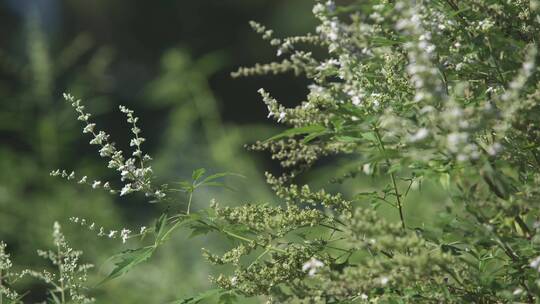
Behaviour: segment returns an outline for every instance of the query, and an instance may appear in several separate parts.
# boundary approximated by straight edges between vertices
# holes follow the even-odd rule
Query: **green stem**
[[[518,224],[525,234],[528,239],[530,239],[532,238],[532,234],[530,229],[529,228],[522,218],[518,215],[515,218],[516,223]]]
[[[400,219],[402,226],[402,227],[405,231],[406,227],[403,212],[403,208],[399,192],[397,186],[395,176],[393,173],[390,173],[391,181],[392,179],[393,187],[395,192]],[[389,161],[387,160],[388,165],[389,165]]]
[[[395,176],[393,172],[392,173],[391,171],[390,176],[392,182],[393,188],[396,198],[397,204],[397,208],[399,212],[400,219],[402,227],[405,231],[406,227],[403,212],[403,205],[401,200],[401,196],[398,189]],[[386,150],[383,142],[377,128],[375,126],[374,131],[377,139],[380,146],[380,150],[383,152],[386,152]],[[391,165],[389,159],[385,157],[385,160],[389,170]]]
[[[58,250],[57,251],[58,264],[59,272],[60,288],[61,298],[61,303],[64,304],[65,302],[65,294],[63,269],[62,258],[60,247],[61,246],[57,246]]]
[[[191,202],[192,204],[193,191],[190,191],[189,196],[187,209],[186,214],[188,215],[190,214]]]

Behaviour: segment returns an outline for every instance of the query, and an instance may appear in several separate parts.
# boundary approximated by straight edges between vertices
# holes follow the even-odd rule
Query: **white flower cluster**
[[[5,297],[10,300],[14,300],[19,297],[18,293],[5,286],[4,282],[6,282],[13,274],[9,272],[12,267],[12,263],[10,259],[10,255],[6,251],[7,245],[2,241],[0,241],[0,298]]]
[[[323,39],[326,39],[329,43],[329,51],[333,52],[339,48],[344,43],[343,39],[345,35],[345,30],[343,25],[336,16],[330,16],[335,10],[336,7],[334,1],[328,0],[326,4],[318,3],[314,6],[313,10],[313,14],[322,22],[316,29],[317,33],[321,35]]]
[[[113,189],[109,182],[105,182],[98,180],[89,183],[87,176],[83,176],[79,181],[80,184],[88,184],[94,189],[103,188],[113,194],[118,194],[123,196],[133,192],[142,192],[148,197],[158,200],[164,199],[166,195],[163,191],[153,186],[151,182],[152,178],[152,168],[147,164],[152,158],[148,155],[143,153],[141,146],[146,139],[140,136],[141,131],[137,124],[139,118],[135,116],[133,111],[123,106],[119,106],[120,111],[127,116],[127,121],[131,126],[131,131],[134,136],[130,141],[130,146],[135,148],[131,155],[133,156],[126,159],[122,151],[116,148],[114,143],[109,140],[110,136],[103,131],[96,131],[96,124],[90,121],[91,114],[85,112],[85,107],[81,104],[81,100],[75,99],[72,95],[64,93],[64,99],[69,102],[79,115],[77,119],[84,122],[83,133],[91,134],[93,137],[90,141],[91,145],[100,145],[99,154],[102,158],[109,158],[108,167],[119,172],[121,180],[124,184],[120,190]],[[53,170],[50,175],[66,178],[70,180],[75,178],[75,172],[69,174],[64,170]]]
[[[125,228],[118,230],[106,230],[103,226],[99,226],[94,222],[87,221],[86,219],[82,218],[75,217],[71,217],[69,220],[72,222],[88,229],[91,231],[97,231],[97,235],[100,237],[106,237],[112,239],[121,239],[122,243],[126,243],[126,241],[130,238],[137,236],[136,234],[132,234],[132,230]],[[138,235],[143,235],[147,230],[146,226],[142,226]]]
[[[53,265],[57,268],[57,276],[47,271],[36,271],[27,269],[18,274],[19,277],[30,276],[40,280],[49,285],[55,287],[50,291],[56,298],[61,294],[69,298],[73,303],[93,303],[95,299],[87,296],[81,292],[86,289],[84,285],[87,281],[87,271],[94,266],[91,264],[81,264],[80,259],[82,251],[75,250],[69,246],[63,234],[59,223],[55,222],[53,226],[53,237],[55,248],[54,250],[38,250],[37,255],[51,261]]]
[[[263,100],[267,107],[269,112],[267,117],[269,118],[271,117],[275,117],[278,123],[281,122],[285,122],[287,117],[286,108],[281,105],[273,98],[263,89],[262,88],[258,90],[259,94],[263,97]]]

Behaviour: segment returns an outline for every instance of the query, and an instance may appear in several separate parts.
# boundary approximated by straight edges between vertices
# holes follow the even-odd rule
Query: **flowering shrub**
[[[203,169],[195,170],[190,181],[157,185],[150,164],[151,159],[141,148],[144,141],[133,112],[121,106],[133,133],[130,154],[119,150],[104,131],[99,131],[80,101],[67,93],[64,98],[71,103],[100,154],[119,175],[120,184],[77,176],[74,172],[55,170],[51,174],[120,196],[142,193],[153,203],[181,204],[178,193],[187,197],[183,211],[164,213],[151,228],[108,230],[87,219],[72,218],[72,222],[96,231],[98,235],[126,240],[145,235],[148,245],[116,255],[116,266],[104,281],[117,278],[151,257],[178,227],[189,227],[194,234],[219,233],[235,243],[225,254],[204,250],[204,255],[212,264],[232,266],[233,271],[212,278],[218,288],[176,303],[195,303],[214,296],[229,304],[238,296],[260,296],[270,303],[477,303],[538,302],[540,294],[540,215],[536,205],[540,196],[540,131],[537,118],[540,113],[540,94],[536,35],[540,29],[539,1],[380,1],[372,0],[340,6],[331,1],[316,3],[312,11],[320,23],[314,34],[278,39],[263,25],[253,22],[252,27],[274,46],[281,61],[237,70],[233,77],[293,72],[312,81],[306,100],[291,109],[284,106],[263,89],[259,91],[272,119],[289,127],[286,131],[251,146],[252,150],[269,150],[286,172],[279,176],[267,173],[267,181],[282,202],[278,205],[260,203],[229,207],[215,201],[206,209],[191,204],[193,193],[203,186],[223,186],[220,180],[227,172],[207,176]],[[365,174],[386,182],[376,190],[352,194],[330,192],[298,183],[298,178],[324,158],[347,169],[334,182],[346,182]],[[410,194],[424,195],[421,184],[437,181],[447,200],[431,202],[441,211],[425,225],[417,225],[406,207],[415,204]],[[2,244],[0,255],[1,272],[11,266]],[[4,286],[0,272],[0,292],[10,296],[14,294]],[[395,218],[382,212],[380,206],[391,208]]]

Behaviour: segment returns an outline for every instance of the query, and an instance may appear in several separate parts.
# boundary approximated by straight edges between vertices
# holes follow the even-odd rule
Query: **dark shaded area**
[[[0,32],[0,48],[9,52],[25,52],[20,29],[24,28],[26,16],[38,15],[53,49],[82,33],[87,33],[95,46],[108,46],[114,51],[114,58],[111,71],[111,94],[116,99],[128,104],[141,98],[140,88],[158,73],[160,58],[167,49],[180,46],[188,50],[195,59],[210,53],[219,53],[223,59],[221,68],[212,75],[209,82],[214,93],[222,103],[222,116],[226,121],[243,122],[259,122],[265,120],[266,110],[261,104],[256,90],[262,86],[269,87],[286,105],[302,99],[304,93],[302,80],[292,76],[272,78],[263,77],[250,79],[234,80],[228,75],[239,66],[248,66],[258,62],[266,62],[275,59],[275,51],[249,28],[248,21],[256,20],[274,29],[278,35],[301,34],[313,29],[314,19],[308,14],[312,1],[262,1],[240,0],[216,1],[209,0],[197,1],[162,1],[158,3],[150,1],[31,1],[4,0],[0,5],[0,18],[2,25]],[[59,92],[64,88],[57,88]]]

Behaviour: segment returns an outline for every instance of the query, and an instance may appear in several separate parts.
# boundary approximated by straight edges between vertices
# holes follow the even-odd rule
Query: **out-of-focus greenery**
[[[142,115],[142,125],[154,159],[153,168],[164,181],[185,178],[194,168],[205,167],[211,172],[225,171],[241,173],[247,179],[229,179],[227,184],[242,191],[207,189],[195,195],[194,208],[208,206],[210,199],[218,195],[223,202],[239,203],[249,199],[272,201],[271,193],[264,182],[262,157],[245,151],[244,144],[269,136],[273,131],[262,122],[265,108],[245,96],[256,96],[255,89],[248,93],[238,91],[228,75],[232,68],[264,54],[249,46],[249,41],[258,39],[250,30],[246,20],[263,15],[284,27],[302,30],[313,20],[299,18],[294,12],[309,6],[309,0],[286,6],[286,1],[229,1],[217,5],[204,0],[198,3],[122,4],[45,1],[41,3],[6,1],[0,4],[0,20],[3,30],[11,26],[11,32],[0,31],[0,139],[0,238],[6,242],[16,268],[25,266],[39,269],[46,266],[34,257],[36,249],[52,247],[51,228],[55,220],[60,221],[73,247],[84,251],[84,260],[96,264],[98,272],[92,276],[92,284],[97,283],[109,269],[106,258],[122,249],[117,242],[97,238],[94,234],[68,222],[70,216],[88,218],[104,226],[113,228],[128,227],[148,221],[158,210],[132,198],[121,200],[81,187],[75,187],[49,177],[50,170],[59,167],[73,169],[90,176],[110,176],[111,172],[105,171],[96,154],[79,135],[79,127],[70,110],[60,98],[64,90],[83,97],[97,119],[116,136],[120,146],[129,144],[121,140],[127,138],[114,110],[120,102],[134,108]],[[103,303],[142,303],[160,303],[192,295],[208,287],[209,267],[200,254],[200,248],[212,243],[215,248],[226,247],[228,243],[211,238],[190,239],[187,232],[177,234],[149,263],[138,268],[123,279],[98,287],[94,293]],[[137,35],[152,37],[148,32],[166,32],[154,45],[141,45],[140,50],[132,47]],[[41,285],[29,285],[25,302],[44,300],[45,291]],[[111,31],[112,41],[107,38],[108,29],[99,27],[105,14],[108,22],[121,25]],[[133,18],[141,14],[153,21],[168,15],[161,24],[152,24]],[[219,26],[216,17],[224,22],[233,22],[228,26]],[[222,12],[236,12],[237,16],[220,16]],[[179,19],[173,19],[171,10],[178,14]],[[286,89],[285,81],[276,85]],[[125,34],[125,42],[117,38]],[[213,33],[203,37],[199,33]]]

